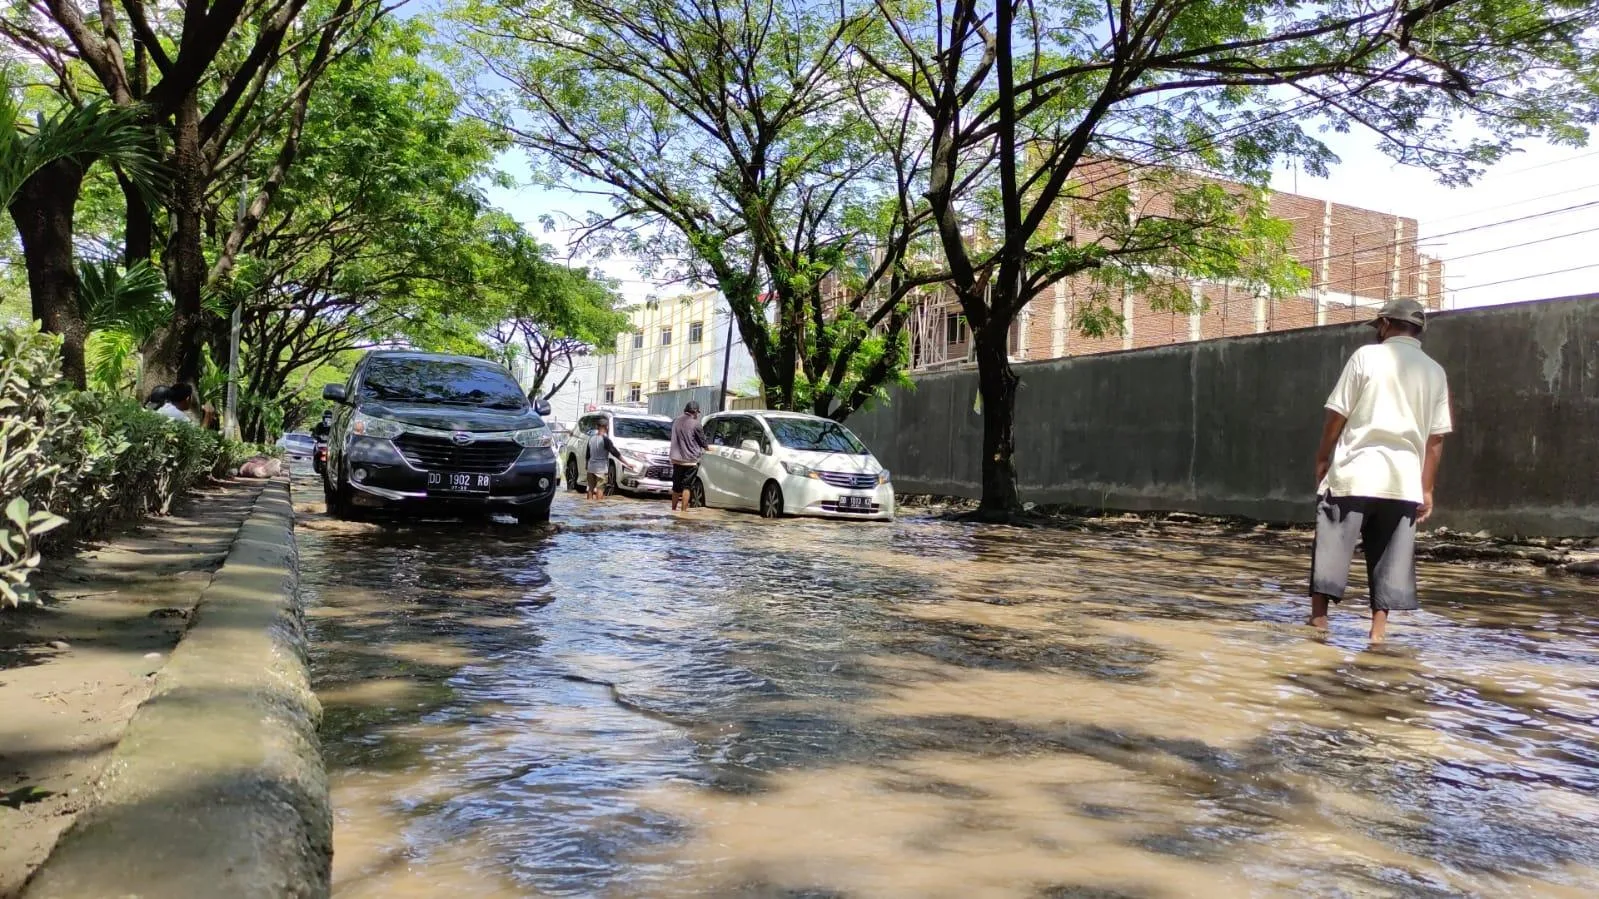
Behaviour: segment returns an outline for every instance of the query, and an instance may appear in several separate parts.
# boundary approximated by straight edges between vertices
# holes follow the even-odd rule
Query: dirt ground
[[[0,612],[0,841],[0,899],[13,897],[90,799],[97,779],[138,706],[149,694],[153,678],[184,633],[189,617],[265,482],[235,481],[210,486],[181,501],[171,515],[131,525],[69,556],[48,561],[35,578],[46,606]]]

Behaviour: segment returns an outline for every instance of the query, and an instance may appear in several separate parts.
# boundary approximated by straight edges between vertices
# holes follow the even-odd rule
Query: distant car
[[[540,416],[550,413],[547,401],[531,401],[504,366],[483,359],[409,351],[382,350],[368,353],[357,365],[347,385],[327,385],[323,396],[338,405],[329,439],[323,482],[329,513],[340,518],[354,517],[363,508],[410,508],[441,512],[505,512],[524,522],[547,522],[558,478],[551,435]]]
[[[311,462],[315,451],[316,440],[308,434],[290,433],[282,436],[276,443],[279,448],[283,449],[290,465]]]
[[[698,472],[690,486],[692,502],[713,507],[756,511],[768,519],[791,515],[880,520],[892,520],[895,513],[895,498],[889,474],[852,431],[829,419],[795,413],[754,411],[711,414],[702,424],[711,445],[702,457]]]
[[[607,423],[612,441],[625,460],[621,466],[609,459],[609,489],[648,494],[668,494],[671,488],[672,470],[669,453],[672,421],[669,417],[619,410],[602,410],[586,414],[579,419],[561,451],[561,467],[569,490],[582,490],[588,458],[588,441],[601,420]]]

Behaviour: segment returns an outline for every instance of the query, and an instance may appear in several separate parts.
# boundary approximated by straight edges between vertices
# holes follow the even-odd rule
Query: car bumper
[[[503,472],[487,473],[489,483],[487,493],[456,493],[428,489],[428,471],[411,465],[388,440],[354,439],[345,455],[344,476],[351,489],[351,499],[356,505],[370,507],[397,506],[427,506],[457,508],[484,508],[509,512],[550,501],[557,489],[557,466],[554,454],[548,448],[526,448]]]
[[[895,496],[891,484],[883,484],[874,489],[864,490],[841,489],[812,479],[786,478],[780,485],[783,491],[785,512],[792,515],[840,519],[886,521],[893,520],[895,512]],[[840,508],[840,501],[845,498],[866,497],[871,507],[865,511],[845,510]]]
[[[653,461],[647,466],[629,464],[618,468],[619,487],[624,490],[638,493],[666,495],[671,492],[670,462]]]

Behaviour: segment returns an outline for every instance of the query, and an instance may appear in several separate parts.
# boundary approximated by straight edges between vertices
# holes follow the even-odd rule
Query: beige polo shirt
[[[1346,364],[1325,405],[1348,419],[1335,447],[1328,473],[1318,493],[1392,499],[1419,503],[1423,500],[1422,471],[1426,441],[1430,436],[1446,434],[1452,430],[1446,377],[1442,368],[1423,351],[1417,338],[1398,337],[1360,348]]]

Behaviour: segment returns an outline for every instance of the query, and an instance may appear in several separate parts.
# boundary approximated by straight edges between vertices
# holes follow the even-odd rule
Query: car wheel
[[[690,508],[702,508],[706,507],[706,496],[703,482],[700,478],[696,477],[691,480],[689,487],[689,502]]]
[[[569,492],[580,492],[584,489],[579,480],[575,457],[575,455],[568,457],[565,468],[565,475],[566,485]]]
[[[527,511],[519,513],[517,517],[519,524],[526,526],[540,526],[548,524],[550,520],[552,500],[547,500],[540,503],[533,504]]]
[[[780,489],[775,482],[768,482],[763,489],[760,502],[760,513],[763,518],[775,519],[783,517],[783,497]]]

